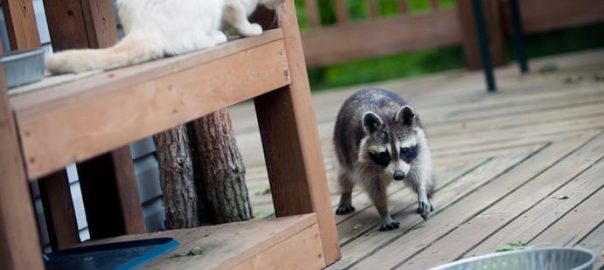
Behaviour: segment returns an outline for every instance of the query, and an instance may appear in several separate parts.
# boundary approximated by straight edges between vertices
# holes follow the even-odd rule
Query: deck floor
[[[401,223],[401,229],[385,232],[377,231],[378,213],[361,191],[354,194],[355,213],[336,217],[343,257],[329,269],[424,269],[465,257],[493,252],[508,243],[521,242],[531,246],[582,246],[593,250],[597,255],[596,269],[602,269],[604,262],[604,114],[604,50],[531,60],[531,74],[521,76],[514,65],[496,69],[499,92],[491,94],[486,93],[482,74],[477,72],[455,71],[421,78],[386,82],[372,85],[389,89],[399,93],[412,104],[419,113],[429,136],[438,188],[434,200],[437,211],[425,222],[416,213],[416,196],[401,184],[392,184],[390,191],[390,207],[395,219]],[[248,184],[256,216],[261,219],[273,212],[258,131],[251,104],[244,104],[230,109],[239,145],[246,161]],[[313,98],[333,204],[337,204],[338,190],[335,181],[335,161],[331,142],[335,116],[343,101],[363,85],[352,88],[314,93]]]

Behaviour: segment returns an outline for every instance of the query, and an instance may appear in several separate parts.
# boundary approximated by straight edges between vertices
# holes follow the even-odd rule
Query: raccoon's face
[[[408,106],[404,106],[395,115],[392,119],[381,119],[375,112],[366,112],[363,116],[363,125],[366,135],[361,142],[359,153],[359,160],[379,166],[384,172],[389,175],[395,180],[404,180],[410,171],[412,162],[416,159],[419,153],[419,141],[417,129],[415,112]]]

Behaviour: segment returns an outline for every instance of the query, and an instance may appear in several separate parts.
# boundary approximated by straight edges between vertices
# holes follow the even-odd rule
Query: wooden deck
[[[357,212],[343,216],[336,216],[343,257],[330,269],[423,269],[469,256],[489,253],[508,243],[521,241],[531,246],[583,246],[593,250],[597,256],[596,269],[602,269],[604,262],[604,114],[604,50],[540,59],[532,59],[530,75],[519,76],[515,65],[496,70],[499,91],[494,94],[486,94],[482,73],[458,71],[415,79],[387,82],[374,85],[398,92],[416,108],[426,126],[433,154],[438,187],[434,200],[437,210],[425,223],[416,213],[416,196],[402,185],[392,184],[390,196],[391,212],[402,228],[384,233],[377,230],[378,214],[363,193],[357,192],[353,200]],[[230,109],[239,145],[246,161],[249,188],[257,219],[273,213],[256,121],[252,118],[252,104],[244,104]],[[333,149],[331,142],[335,116],[344,99],[363,85],[347,89],[315,93],[314,103],[334,206],[338,199]]]

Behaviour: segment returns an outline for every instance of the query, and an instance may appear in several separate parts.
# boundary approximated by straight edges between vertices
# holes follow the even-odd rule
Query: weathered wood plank
[[[289,83],[289,76],[283,41],[273,41],[257,47],[244,47],[218,61],[207,61],[209,57],[203,53],[178,57],[183,62],[178,63],[172,58],[131,68],[103,73],[89,79],[57,86],[47,90],[15,97],[12,99],[18,119],[27,165],[29,178],[39,177],[74,161],[81,161],[130,142],[194,119],[223,107],[245,100]],[[232,51],[233,47],[237,48],[244,44],[235,42],[226,45],[225,51]],[[39,95],[55,90],[61,91],[53,97]],[[156,108],[151,114],[147,109],[151,107]],[[250,80],[231,80],[236,77]],[[124,120],[123,115],[131,116]]]
[[[381,268],[395,267],[405,260],[423,249],[432,242],[448,233],[457,226],[524,184],[527,181],[541,174],[541,172],[565,157],[567,153],[583,145],[591,136],[578,136],[578,138],[570,139],[558,144],[553,144],[501,175],[494,180],[476,190],[439,214],[435,215],[427,221],[425,226],[416,227],[401,236],[394,236],[388,245],[354,266],[357,269],[364,269],[369,266]],[[404,243],[415,243],[411,246]]]
[[[206,269],[233,269],[237,266],[246,266],[261,267],[251,269],[267,269],[267,265],[261,263],[255,264],[262,259],[279,263],[274,266],[278,269],[285,269],[301,260],[306,260],[311,265],[325,265],[320,263],[324,261],[321,249],[313,250],[311,249],[321,245],[321,240],[318,236],[316,214],[307,214],[268,220],[238,222],[212,226],[203,226],[199,228],[164,231],[147,234],[128,235],[106,239],[87,242],[82,245],[89,245],[152,238],[171,237],[180,242],[180,247],[158,259],[144,266],[150,269],[199,269],[201,264]],[[282,252],[292,251],[283,247],[293,246],[299,248],[303,245],[308,245],[296,260],[291,261],[275,258],[270,255],[272,251],[284,249]],[[194,247],[202,248],[202,254],[195,256],[173,256],[177,254],[186,254]]]
[[[279,11],[280,24],[283,29],[285,52],[287,56],[291,81],[289,85],[277,90],[255,98],[255,105],[269,177],[276,216],[283,216],[314,212],[317,216],[317,221],[321,236],[325,265],[329,265],[340,257],[337,230],[331,207],[323,159],[314,114],[304,58],[293,1],[287,1]]]
[[[604,163],[585,162],[586,159],[596,158],[604,152],[604,135],[595,139],[567,159],[526,184],[469,220],[458,226],[455,230],[444,237],[434,242],[420,253],[398,267],[405,269],[432,267],[452,261],[461,256],[467,251],[478,244],[481,245],[469,255],[480,255],[493,252],[506,243],[521,241],[525,243],[556,222],[559,217],[573,208],[596,190],[603,186],[600,177],[604,171]]]
[[[402,234],[416,227],[421,228],[425,228],[423,221],[419,215],[415,214],[416,200],[411,204],[407,200],[406,203],[397,203],[393,209],[396,214],[395,220],[400,222],[400,229],[396,230],[383,232],[379,231],[372,225],[372,229],[365,232],[342,247],[343,258],[333,265],[333,269],[340,269],[354,266],[359,263],[363,264],[366,260],[381,260],[381,256],[373,258],[373,252],[380,252],[382,247],[395,240]],[[433,202],[436,208],[436,212],[429,218],[428,222],[440,216],[439,212],[444,212],[452,204],[470,194],[480,188],[484,184],[494,180],[500,175],[517,166],[532,153],[527,153],[514,155],[494,159],[490,162],[486,162],[481,166],[460,178],[436,193]],[[382,269],[380,265],[376,265],[375,267]],[[415,195],[409,199],[415,200]],[[370,217],[375,221],[375,216]]]
[[[457,21],[458,20],[456,12],[452,10],[444,10],[410,16],[366,21],[352,24],[341,24],[303,33],[303,43],[307,65],[311,67],[316,66],[323,66],[342,61],[372,57],[392,53],[457,44],[461,43],[460,32]],[[419,32],[415,29],[424,29]],[[436,25],[440,27],[431,27]]]
[[[602,230],[602,225],[604,221],[604,210],[601,206],[604,199],[604,189],[601,188],[579,205],[564,215],[554,224],[527,241],[531,245],[539,246],[546,245],[559,245],[570,246],[578,244],[583,245],[586,243],[604,242],[601,234],[594,234],[595,231]],[[476,250],[474,253],[480,252],[480,250]],[[477,249],[482,247],[478,245]]]
[[[577,245],[581,247],[590,249],[595,254],[596,258],[593,268],[596,269],[603,269],[604,265],[604,256],[601,255],[604,254],[604,223],[600,223],[597,228],[596,228]],[[601,205],[597,207],[601,209]],[[588,218],[593,218],[593,215]]]
[[[26,176],[23,157],[21,153],[17,131],[7,93],[4,69],[0,67],[0,149],[0,165],[2,188],[0,188],[0,259],[0,269],[45,269],[40,254],[41,249],[32,205],[32,201]]]

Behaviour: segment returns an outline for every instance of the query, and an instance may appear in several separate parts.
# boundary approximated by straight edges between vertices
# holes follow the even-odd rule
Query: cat
[[[259,4],[274,10],[286,0],[128,0],[117,0],[118,14],[125,32],[126,36],[112,47],[101,49],[79,49],[62,51],[49,56],[46,63],[47,70],[52,74],[77,73],[100,69],[105,70],[132,65],[167,56],[178,55],[210,47],[227,42],[227,37],[221,30],[223,23],[234,28],[243,36],[253,36],[260,35],[263,31],[260,25],[249,22],[248,17]]]

